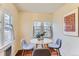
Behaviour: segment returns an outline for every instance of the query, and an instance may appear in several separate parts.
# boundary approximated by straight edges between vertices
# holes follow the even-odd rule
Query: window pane
[[[43,22],[44,26],[48,26],[52,25],[48,22],[44,22],[44,24]]]
[[[11,20],[9,15],[5,14],[4,15],[4,24],[10,24],[11,23],[10,20]]]
[[[0,45],[1,47],[2,39],[2,30],[1,32],[2,28],[2,22],[0,18]]]
[[[50,31],[47,31],[44,37],[48,37],[48,39],[51,35],[50,36]]]
[[[38,29],[39,30],[40,29],[41,31],[41,26],[35,26],[34,29]]]
[[[50,29],[51,24],[48,22],[42,22],[44,23],[38,22],[34,22],[34,36],[35,38],[37,34],[40,33],[41,35],[42,32],[46,32],[44,37],[46,38],[50,38],[51,36],[51,27]]]
[[[12,37],[11,31],[4,31],[4,40],[7,41],[11,41],[11,37]]]
[[[36,21],[35,23],[34,21],[34,26],[41,26],[41,22]]]
[[[46,32],[44,37],[48,37],[47,38],[51,37],[51,33],[50,29],[51,31],[50,26],[52,25],[48,22],[44,22],[44,31]]]
[[[37,21],[35,21],[33,25],[34,27],[34,36],[35,38],[37,34],[41,32],[41,22]]]
[[[34,35],[35,38],[37,34],[41,32],[41,30],[35,30]]]
[[[6,27],[4,29],[4,42],[7,41],[11,41],[12,37],[12,29],[10,25],[5,25]]]
[[[10,25],[5,25],[4,28],[5,32],[7,29],[7,31],[12,30],[12,26]]]
[[[4,41],[3,39],[4,43],[7,42],[11,41],[12,39],[12,27],[11,24],[12,26],[11,22],[12,24],[11,20],[12,20],[10,15],[8,14],[4,14]]]
[[[0,45],[1,47],[2,38],[1,29],[0,32]]]
[[[0,23],[0,32],[2,28],[2,23]]]
[[[50,26],[44,26],[44,30],[50,30]]]

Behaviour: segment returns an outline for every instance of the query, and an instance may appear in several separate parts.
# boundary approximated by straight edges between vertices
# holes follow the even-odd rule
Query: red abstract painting
[[[75,13],[71,14],[67,16],[64,17],[64,21],[65,27],[64,31],[69,32],[75,32]]]

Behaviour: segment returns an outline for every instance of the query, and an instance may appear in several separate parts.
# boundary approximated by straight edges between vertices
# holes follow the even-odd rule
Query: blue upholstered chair
[[[26,44],[28,43],[24,40],[22,40],[22,49],[27,50],[32,50],[34,48],[34,44],[30,43],[31,44]]]
[[[57,39],[55,43],[51,42],[53,43],[48,44],[48,47],[51,48],[56,49],[58,53],[59,56],[60,54],[59,48],[61,48],[61,45],[62,43],[60,39]]]

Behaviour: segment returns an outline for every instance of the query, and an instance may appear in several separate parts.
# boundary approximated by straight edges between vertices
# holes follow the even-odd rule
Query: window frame
[[[2,35],[1,34],[2,37],[1,42],[1,46],[4,45],[5,45],[10,42],[12,42],[6,39],[6,42],[5,39],[5,35],[4,37],[5,33],[4,35],[5,28],[3,27],[7,27],[5,25],[4,23],[5,21],[4,17],[6,16],[3,15],[7,14],[10,18],[10,22],[9,20],[10,24],[7,23],[8,26],[10,26],[6,28],[10,29],[8,30],[11,31],[11,35],[12,33],[11,38],[13,38],[13,35],[11,29],[12,31],[12,17],[11,13],[7,10],[3,10],[1,15],[2,27],[1,31]]]
[[[52,38],[52,29],[51,26],[52,28],[52,24],[50,22],[46,22],[51,24],[47,26],[51,29],[46,29],[44,30],[44,26],[45,28],[44,23],[45,22],[38,21],[41,22],[41,32],[44,32],[46,30],[47,31],[49,31],[50,32],[49,37],[43,37],[46,38]],[[33,26],[33,38],[37,38],[34,36],[35,34],[34,23]],[[35,20],[35,22],[36,22],[36,21]]]

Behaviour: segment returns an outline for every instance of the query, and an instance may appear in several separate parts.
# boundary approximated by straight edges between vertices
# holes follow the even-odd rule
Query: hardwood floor
[[[16,54],[15,56],[32,56],[32,50],[19,50]]]
[[[15,56],[32,56],[32,54],[33,50],[19,50],[16,54]],[[51,48],[49,48],[50,53],[51,51],[51,56],[58,56],[58,52],[55,50]]]
[[[53,48],[49,48],[50,52],[51,52],[51,56],[58,56],[58,52],[54,49]]]

